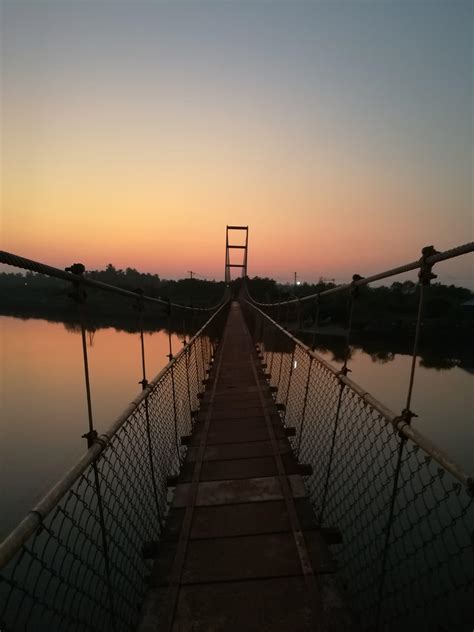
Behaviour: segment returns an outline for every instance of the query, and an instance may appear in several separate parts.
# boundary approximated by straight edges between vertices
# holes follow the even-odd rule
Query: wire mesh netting
[[[141,555],[144,542],[159,539],[167,509],[167,477],[178,472],[185,450],[180,439],[191,432],[193,411],[198,408],[198,395],[204,388],[203,381],[222,332],[227,314],[227,305],[214,314],[195,337],[136,401],[132,411],[109,433],[99,436],[88,454],[93,454],[71,484],[67,485],[45,515],[37,507],[26,520],[36,519],[37,528],[23,538],[22,524],[3,544],[0,559],[7,561],[0,573],[0,628],[3,632],[25,630],[43,631],[84,630],[110,631],[135,629],[146,587],[146,579],[152,567]]]
[[[276,388],[276,402],[284,404],[281,414],[285,423],[297,428],[292,446],[300,461],[312,464],[313,472],[306,481],[320,526],[337,527],[342,535],[342,543],[335,547],[341,577],[362,630],[398,631],[402,630],[471,632],[474,622],[474,507],[472,479],[460,480],[409,437],[394,415],[384,407],[370,403],[362,390],[288,333],[258,308],[247,302],[242,302],[244,313],[252,336],[270,372],[269,383]]]

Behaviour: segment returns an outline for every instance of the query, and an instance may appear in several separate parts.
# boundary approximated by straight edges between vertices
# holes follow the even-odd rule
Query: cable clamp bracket
[[[350,285],[350,292],[353,298],[357,298],[359,295],[360,288],[356,284],[356,282],[361,280],[365,278],[358,274],[353,274],[352,279],[352,281]]]
[[[85,290],[81,281],[81,278],[85,272],[85,266],[80,263],[75,263],[70,266],[65,268],[65,271],[77,276],[78,280],[72,280],[73,287],[73,291],[68,294],[68,296],[80,304],[84,303],[87,297],[87,294]]]
[[[398,434],[402,440],[406,440],[407,438],[402,432],[402,428],[399,428],[399,424],[402,423],[409,426],[411,425],[411,420],[418,417],[418,415],[409,409],[404,408],[400,415],[394,418],[393,423],[394,427],[398,430]]]
[[[433,274],[432,270],[434,263],[430,263],[426,260],[438,253],[438,252],[432,245],[422,248],[422,256],[420,259],[420,269],[418,273],[418,276],[420,284],[426,286],[430,285],[431,280],[437,278],[437,275]]]
[[[91,430],[81,436],[87,440],[88,448],[92,447],[92,446],[96,441],[98,434],[96,430]]]
[[[343,366],[336,374],[337,377],[343,376],[347,376],[348,374],[348,373],[352,372],[352,370],[346,366]]]
[[[29,511],[29,515],[34,515],[38,518],[39,523],[36,528],[36,532],[38,535],[43,531],[44,527],[44,519],[42,513],[34,509],[33,509]]]

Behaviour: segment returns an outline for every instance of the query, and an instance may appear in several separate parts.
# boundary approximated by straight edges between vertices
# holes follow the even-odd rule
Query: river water
[[[87,448],[86,440],[81,437],[88,429],[88,422],[80,330],[73,330],[70,325],[35,319],[23,319],[0,316],[1,357],[0,468],[1,493],[0,508],[0,539],[4,536],[65,472]],[[99,432],[104,432],[142,388],[138,383],[142,376],[140,344],[139,334],[105,328],[87,334],[88,353],[95,429]],[[155,376],[168,361],[169,343],[167,331],[144,334],[148,380]],[[183,346],[181,342],[174,333],[171,337],[173,354]]]
[[[88,429],[80,333],[66,324],[34,319],[24,319],[0,316],[1,362],[0,478],[1,484],[0,513],[0,538],[4,537],[27,512],[86,449],[86,441],[81,437]],[[444,370],[417,366],[412,409],[420,416],[412,423],[469,471],[474,470],[474,430],[472,422],[474,377],[472,373],[457,366]],[[141,365],[139,334],[105,327],[87,335],[95,427],[99,432],[105,431],[115,418],[140,391]],[[352,370],[351,377],[397,413],[404,407],[410,364],[410,356],[397,354],[390,356],[390,361],[376,361],[361,349],[354,349],[349,365]],[[166,364],[169,344],[167,331],[145,333],[145,342],[148,378],[153,377]],[[175,354],[183,345],[177,335],[171,334],[172,348]],[[321,354],[330,361],[334,359],[330,350]]]

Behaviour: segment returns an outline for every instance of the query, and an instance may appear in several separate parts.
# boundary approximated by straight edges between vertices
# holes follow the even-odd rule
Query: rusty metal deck
[[[142,612],[140,632],[269,631],[346,631],[353,628],[334,578],[335,564],[322,533],[317,526],[297,461],[294,456],[238,304],[231,306],[228,320],[189,445],[152,572],[150,586]]]

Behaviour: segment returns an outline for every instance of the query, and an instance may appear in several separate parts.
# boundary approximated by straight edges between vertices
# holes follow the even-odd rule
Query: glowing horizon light
[[[427,242],[442,251],[463,243],[472,230],[472,4],[466,0],[451,2],[372,3],[290,2],[268,3],[60,2],[53,0],[5,1],[2,5],[0,32],[2,43],[2,249],[61,268],[80,260],[89,269],[102,269],[111,261],[117,269],[133,268],[173,280],[195,269],[223,278],[225,225],[249,226],[249,276],[283,278],[298,287],[296,272],[309,283],[322,278],[349,281],[355,270],[365,277],[418,258]],[[455,279],[471,279],[471,267],[466,257],[442,267]]]

